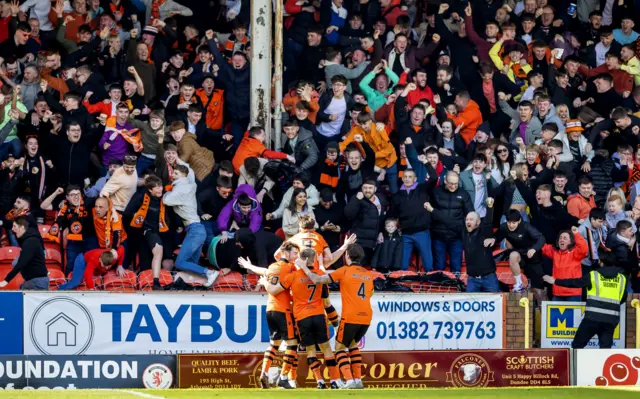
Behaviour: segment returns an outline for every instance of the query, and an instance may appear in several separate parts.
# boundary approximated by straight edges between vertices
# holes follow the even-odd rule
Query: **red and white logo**
[[[163,364],[159,363],[155,363],[148,366],[144,371],[142,375],[142,381],[145,388],[152,389],[166,389],[171,387],[173,383],[173,374],[169,367]]]
[[[603,367],[602,376],[597,377],[595,380],[595,386],[608,386],[631,385],[635,385],[638,383],[640,364],[640,357],[636,356],[632,358],[623,354],[615,354],[608,357],[605,361]]]

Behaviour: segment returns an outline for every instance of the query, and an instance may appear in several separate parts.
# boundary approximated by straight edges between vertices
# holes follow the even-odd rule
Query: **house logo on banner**
[[[166,389],[171,387],[173,383],[173,374],[170,368],[163,364],[159,363],[155,363],[148,366],[144,371],[142,375],[142,380],[145,388],[154,389]]]
[[[57,297],[45,301],[36,308],[30,321],[29,335],[37,351],[44,355],[77,355],[85,353],[92,343],[94,335],[94,321],[88,309],[81,303],[69,297]]]
[[[470,353],[459,356],[452,364],[450,370],[447,374],[446,381],[453,384],[454,387],[463,387],[467,388],[476,387],[486,387],[489,383],[494,381],[494,374],[490,369],[488,362],[481,356]]]

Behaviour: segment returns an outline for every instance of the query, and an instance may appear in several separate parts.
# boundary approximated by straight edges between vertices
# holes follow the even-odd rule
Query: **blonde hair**
[[[619,200],[622,206],[622,209],[625,209],[627,204],[626,198],[623,191],[619,188],[613,188],[608,192],[607,197],[607,199],[605,205],[605,209],[607,209],[609,204],[609,202]]]
[[[517,179],[522,179],[525,170],[529,171],[528,170],[528,166],[524,163],[520,162],[521,163],[517,163],[513,166],[513,170],[515,170]]]

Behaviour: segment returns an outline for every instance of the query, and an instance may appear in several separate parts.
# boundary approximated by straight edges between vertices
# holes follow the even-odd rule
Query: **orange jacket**
[[[286,110],[290,116],[294,117],[296,113],[296,104],[303,99],[296,93],[296,89],[292,89],[283,97],[283,104]],[[309,113],[308,118],[312,123],[316,124],[316,117],[319,110],[319,95],[315,90],[311,96],[311,101],[309,102],[311,110]]]
[[[232,161],[234,168],[236,174],[240,175],[240,167],[244,165],[244,160],[249,157],[254,157],[272,159],[287,159],[287,154],[281,152],[269,150],[264,146],[264,144],[257,139],[248,136],[246,132],[245,135],[237,149]]]
[[[477,103],[470,99],[467,107],[456,115],[454,115],[447,113],[447,116],[454,121],[455,125],[459,126],[462,122],[464,125],[460,132],[461,135],[467,145],[472,141],[475,136],[478,127],[483,121],[480,109]]]
[[[62,22],[68,16],[72,16],[74,19],[67,23],[65,35],[65,39],[73,41],[78,42],[77,34],[80,26],[86,23],[86,15],[79,14],[74,11],[70,12],[63,12]],[[53,25],[57,27],[59,20],[55,11],[53,7],[52,7],[49,13],[49,19]],[[98,26],[99,20],[96,18],[92,20],[88,24],[94,31]]]
[[[582,270],[581,261],[588,255],[588,246],[585,240],[578,232],[574,233],[575,246],[569,250],[561,251],[556,249],[553,245],[545,244],[542,249],[543,255],[553,260],[553,270],[552,274],[555,279],[578,279],[582,277]],[[581,288],[570,288],[553,285],[553,295],[558,296],[579,296],[583,293]]]
[[[224,91],[220,89],[214,89],[210,98],[205,92],[203,88],[201,88],[196,90],[196,96],[199,97],[206,115],[205,121],[208,128],[214,130],[221,130],[223,127],[223,121]]]
[[[65,78],[58,78],[51,76],[51,68],[44,68],[40,75],[42,79],[46,80],[49,86],[53,88],[59,92],[61,97],[65,95],[69,91],[68,86],[64,79]]]
[[[377,125],[373,122],[369,122],[370,126],[370,131],[366,132],[360,127],[355,124],[339,145],[341,153],[346,149],[347,145],[354,141],[354,137],[357,135],[361,135],[365,141],[372,149],[376,155],[375,163],[377,167],[386,168],[393,166],[398,160],[395,149],[390,142],[388,135],[385,129],[377,129]]]
[[[588,200],[578,193],[568,196],[567,209],[569,214],[576,217],[581,220],[584,220],[588,218],[591,209],[596,207],[594,196],[591,196]]]

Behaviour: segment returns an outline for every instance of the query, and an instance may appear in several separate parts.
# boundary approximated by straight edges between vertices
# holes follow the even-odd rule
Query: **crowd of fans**
[[[552,285],[555,278],[576,279],[605,263],[621,267],[640,293],[636,224],[640,218],[640,117],[640,44],[634,27],[640,16],[631,0],[578,1],[558,0],[435,2],[408,0],[285,0],[284,5],[284,72],[281,77],[284,88],[282,131],[267,135],[262,126],[250,126],[250,2],[238,0],[217,2],[160,0],[0,0],[0,186],[0,214],[5,244],[24,247],[13,271],[0,286],[22,271],[26,288],[44,289],[48,284],[41,252],[38,224],[51,224],[46,238],[64,247],[64,271],[70,278],[60,289],[72,289],[84,281],[91,288],[94,273],[153,270],[154,288],[158,288],[161,269],[180,271],[180,278],[210,286],[220,274],[241,270],[236,260],[242,255],[266,268],[282,241],[298,233],[300,216],[312,214],[318,231],[334,251],[350,231],[365,250],[365,264],[383,273],[399,270],[467,272],[467,291],[499,292],[494,251],[500,249],[515,278],[514,292],[531,288],[539,299],[576,300],[582,290]],[[267,137],[282,133],[282,148],[273,148]]]

